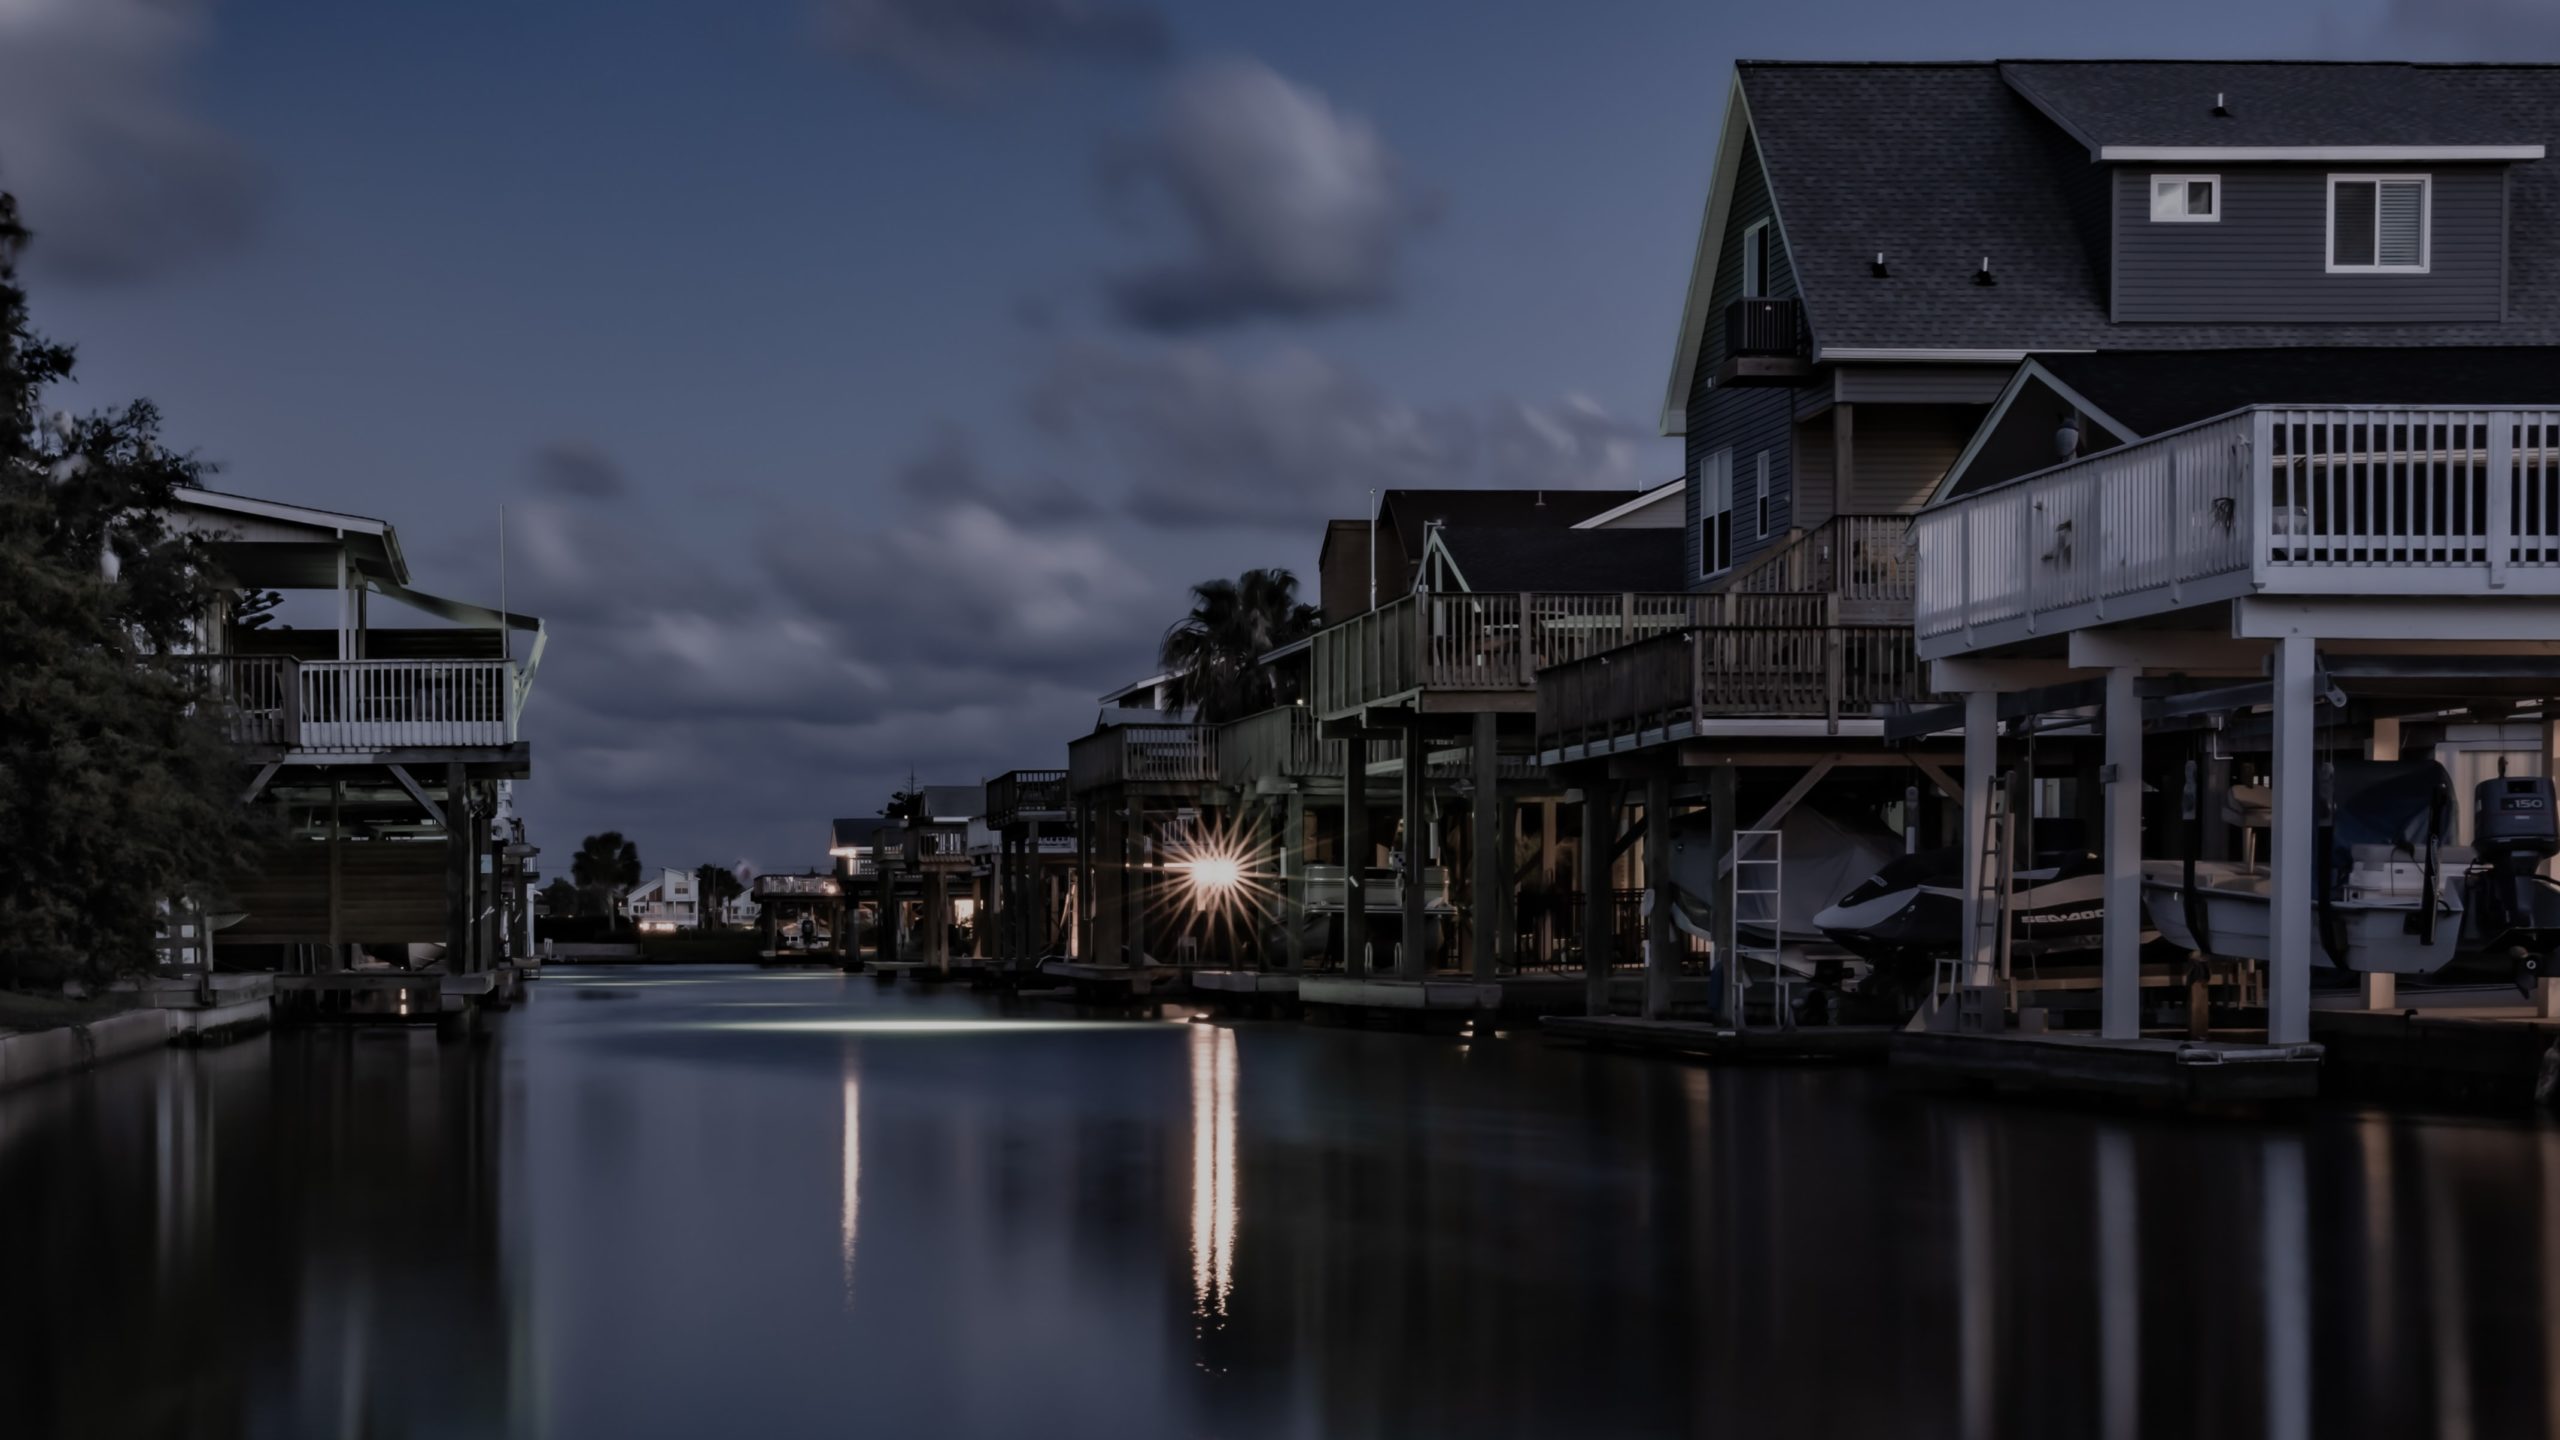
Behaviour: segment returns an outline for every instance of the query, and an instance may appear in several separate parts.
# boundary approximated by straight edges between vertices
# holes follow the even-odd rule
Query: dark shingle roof
[[[1532,527],[1444,527],[1441,538],[1472,591],[1665,591],[1682,589],[1685,532],[1678,527],[1554,531]]]
[[[2087,150],[2006,82],[2000,64],[1812,64],[1746,61],[1737,67],[1812,333],[1823,351],[1866,349],[2072,350],[2132,344],[2161,349],[2255,346],[2501,346],[2560,343],[2560,248],[2539,239],[2560,233],[2560,159],[2512,166],[2509,320],[2468,325],[2110,325],[2097,260],[2074,221],[2070,196],[2090,163]],[[2058,113],[2069,106],[2108,143],[2189,143],[2173,114],[2200,93],[2207,116],[2216,86],[2232,96],[2235,126],[2250,102],[2268,113],[2226,143],[2310,145],[2372,143],[2546,144],[2560,133],[2560,67],[2442,66],[2148,62],[2009,62]],[[2457,91],[2463,102],[2395,100],[2417,75],[2425,92]],[[1998,283],[1973,283],[1986,256]],[[1871,274],[1876,252],[1887,254],[1889,276]],[[2438,137],[2458,110],[2465,130]],[[2304,130],[2279,133],[2279,118]]]
[[[898,823],[879,817],[861,817],[857,818],[837,818],[832,821],[831,849],[843,849],[872,846],[878,830]]]
[[[1518,489],[1398,489],[1385,493],[1381,504],[1404,543],[1409,558],[1419,558],[1425,544],[1429,522],[1438,521],[1451,529],[1496,527],[1560,531],[1641,496],[1642,490]]]
[[[2560,347],[2407,348],[2329,348],[2264,350],[2133,351],[2035,356],[2034,361],[2093,405],[2141,435],[2151,435],[2253,404],[2353,405],[2363,404],[2560,406]]]
[[[2506,73],[2481,67],[2379,63],[2131,61],[2009,61],[1999,66],[2005,77],[2086,144],[2097,146],[2266,146],[2478,145],[2543,143],[2548,126],[2519,131],[2492,95]],[[2231,114],[2213,115],[2216,94],[2224,96]]]

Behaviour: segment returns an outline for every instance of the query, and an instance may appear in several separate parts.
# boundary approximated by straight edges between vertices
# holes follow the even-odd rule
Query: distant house
[[[666,868],[658,870],[626,894],[622,902],[622,914],[642,930],[670,931],[700,928],[699,878],[689,871]]]
[[[1444,531],[1477,538],[1476,543],[1522,549],[1544,540],[1561,548],[1575,545],[1559,533],[1580,530],[1665,530],[1677,533],[1685,520],[1682,479],[1643,490],[1426,489],[1385,491],[1373,519],[1338,519],[1328,523],[1319,554],[1320,606],[1327,625],[1369,609],[1373,598],[1382,603],[1419,588],[1434,588],[1427,562],[1431,537]]]

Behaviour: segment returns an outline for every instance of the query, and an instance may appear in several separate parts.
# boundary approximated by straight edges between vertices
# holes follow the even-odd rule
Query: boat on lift
[[[2423,975],[2443,968],[2462,946],[2469,853],[2451,846],[2451,779],[2436,761],[2350,761],[2331,766],[2329,816],[2314,847],[2319,867],[2314,886],[2314,963],[2345,972]],[[2271,824],[2271,792],[2264,786],[2232,786],[2223,818],[2245,832],[2243,860],[2146,861],[2143,882],[2144,905],[2161,938],[2181,948],[2228,959],[2267,961],[2272,956],[2272,873],[2258,855],[2257,833]]]
[[[1934,959],[1961,951],[1963,892],[1961,852],[1953,847],[1912,853],[1893,861],[1812,918],[1815,925],[1843,947],[1881,967],[1925,972]],[[2104,911],[2104,874],[2097,854],[2079,843],[2079,822],[2064,820],[2036,821],[2034,853],[2013,869],[2010,895],[2011,953],[2019,958],[2053,958],[2098,950]]]

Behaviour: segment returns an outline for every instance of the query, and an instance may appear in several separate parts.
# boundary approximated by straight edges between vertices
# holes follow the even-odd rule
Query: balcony
[[[1721,386],[1793,385],[1809,378],[1813,370],[1805,354],[1801,302],[1794,298],[1748,297],[1731,302],[1724,314],[1725,353],[1715,370],[1714,383]]]
[[[1704,735],[1837,735],[1873,724],[1881,712],[1931,699],[1908,624],[1836,624],[1832,596],[1735,596],[1725,613],[1731,620],[1646,639],[1620,649],[1548,669],[1537,678],[1538,748],[1550,756],[1572,747],[1585,754]]]
[[[1118,784],[1215,784],[1219,774],[1214,728],[1206,725],[1173,723],[1115,726],[1071,741],[1066,785],[1071,794],[1082,794]]]
[[[328,755],[372,754],[401,750],[499,748],[514,744],[522,699],[516,664],[505,660],[387,660],[311,661],[273,656],[190,656],[186,663],[200,672],[208,699],[222,707],[226,732],[235,743],[255,748]]]
[[[1769,554],[1733,583],[1732,589],[1745,594],[1825,594],[1839,597],[1839,619],[1855,623],[1908,623],[1915,593],[1917,564],[1909,514],[1852,514],[1836,516]]]
[[[908,869],[917,872],[960,872],[972,869],[976,863],[968,848],[968,824],[964,821],[910,820],[902,829],[902,857]]]
[[[1617,648],[1638,639],[1708,622],[1725,596],[1685,593],[1460,593],[1413,593],[1317,634],[1312,647],[1310,709],[1325,720],[1347,716],[1373,705],[1410,703],[1423,710],[1455,713],[1534,710],[1538,671]]]
[[[986,794],[987,824],[999,829],[1018,823],[1064,821],[1069,815],[1066,770],[1019,770],[1005,773],[988,782]]]
[[[1919,559],[1915,615],[1920,655],[1936,659],[2051,634],[2254,596],[2407,597],[2560,596],[2560,411],[2373,407],[2316,409],[2260,406],[2208,420],[1958,498],[1921,513],[1913,523]]]

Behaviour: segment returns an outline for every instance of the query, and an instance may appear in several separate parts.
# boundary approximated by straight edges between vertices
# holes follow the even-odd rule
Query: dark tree
[[[243,777],[211,704],[200,703],[202,669],[185,661],[229,593],[203,536],[173,529],[167,517],[177,488],[197,483],[205,467],[161,446],[156,411],[146,402],[77,417],[46,412],[46,393],[72,377],[73,352],[34,333],[14,267],[27,238],[12,198],[0,194],[0,657],[0,874],[0,984],[23,986],[98,979],[148,966],[164,904],[174,899],[211,899],[222,877],[251,860],[261,829],[238,799]]]
[[[696,868],[701,913],[707,923],[723,904],[744,892],[744,887],[731,868],[707,861]]]
[[[571,861],[571,876],[580,892],[588,898],[590,912],[610,917],[617,913],[620,898],[639,883],[641,867],[636,845],[614,830],[585,837]]]
[[[1160,648],[1160,663],[1173,674],[1177,703],[1194,706],[1201,722],[1222,723],[1295,699],[1260,661],[1266,653],[1312,634],[1319,626],[1318,608],[1299,602],[1297,577],[1282,569],[1251,569],[1234,580],[1208,580],[1193,586],[1191,613],[1168,629]]]
[[[552,917],[568,917],[578,914],[580,907],[580,892],[568,879],[555,877],[540,889],[536,896],[543,914]]]

